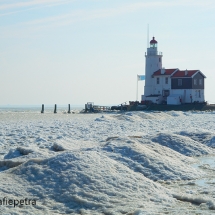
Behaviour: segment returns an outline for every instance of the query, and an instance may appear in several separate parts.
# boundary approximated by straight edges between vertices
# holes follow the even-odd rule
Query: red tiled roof
[[[178,69],[165,69],[165,73],[163,74],[161,74],[161,69],[157,70],[159,71],[154,72],[153,76],[166,75],[170,75],[175,71]]]
[[[181,71],[179,70],[175,73],[174,73],[172,77],[192,77],[193,75],[199,71],[200,70],[187,70]]]

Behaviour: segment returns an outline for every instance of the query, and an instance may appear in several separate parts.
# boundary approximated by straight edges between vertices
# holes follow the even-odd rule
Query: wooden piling
[[[68,104],[68,112],[66,112],[70,114],[71,112],[70,108],[70,104]]]
[[[57,104],[55,104],[54,109],[54,113],[57,113]]]
[[[42,104],[41,114],[42,113],[44,113],[44,104]]]

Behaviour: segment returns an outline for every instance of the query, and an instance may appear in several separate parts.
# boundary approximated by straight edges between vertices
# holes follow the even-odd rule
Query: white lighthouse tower
[[[153,96],[155,93],[156,95],[155,90],[154,81],[152,76],[154,72],[162,68],[162,52],[158,53],[157,46],[158,42],[154,39],[156,38],[154,36],[150,42],[150,46],[151,47],[147,48],[147,53],[145,53],[145,59],[146,57],[145,66],[145,78],[144,95],[142,99],[143,100],[147,99],[146,98],[146,96]]]

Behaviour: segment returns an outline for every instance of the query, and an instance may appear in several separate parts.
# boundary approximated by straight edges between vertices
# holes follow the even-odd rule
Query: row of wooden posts
[[[54,107],[54,112],[56,115],[57,111],[57,104],[55,104]],[[71,113],[70,107],[70,104],[68,104],[68,109],[67,113],[71,114],[69,113]],[[41,114],[42,113],[44,113],[44,104],[42,104]]]

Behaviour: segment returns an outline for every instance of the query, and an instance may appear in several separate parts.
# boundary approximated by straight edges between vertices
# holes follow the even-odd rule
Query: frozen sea
[[[52,108],[45,110],[44,114],[40,114],[40,107],[28,108],[15,108],[1,107],[0,113],[0,214],[97,214],[112,215],[125,214],[129,215],[162,214],[215,214],[215,112],[202,112],[198,111],[182,112],[178,111],[160,112],[119,112],[88,114],[80,113],[80,108],[75,108],[72,114],[66,114],[66,108],[60,108],[57,114],[53,114]],[[21,199],[34,199],[37,204],[20,204]],[[19,205],[9,205],[9,199],[19,201]]]

